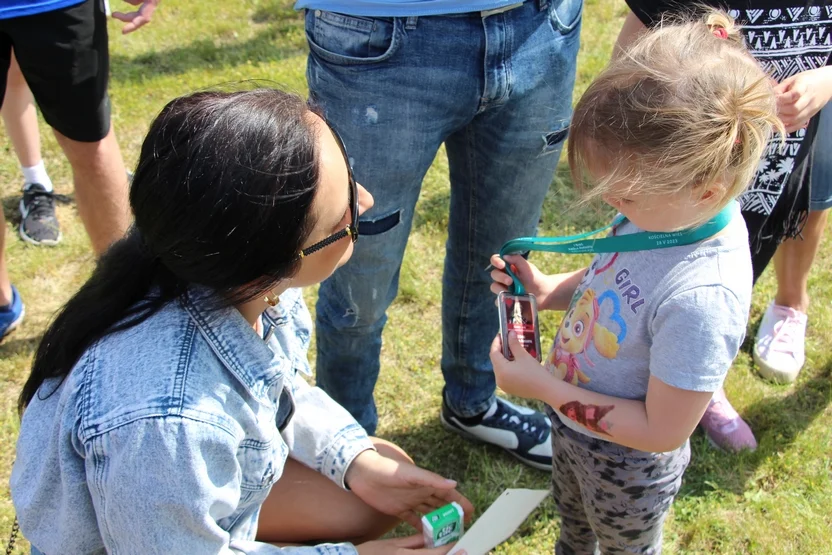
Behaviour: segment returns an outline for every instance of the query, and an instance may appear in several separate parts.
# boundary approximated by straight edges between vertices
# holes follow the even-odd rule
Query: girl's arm
[[[508,393],[545,402],[563,415],[598,435],[623,446],[649,452],[664,452],[674,450],[683,444],[694,431],[712,396],[712,392],[689,391],[668,385],[656,377],[650,376],[646,401],[629,400],[586,390],[559,379],[552,375],[523,349],[512,332],[510,336],[511,353],[519,353],[513,362],[503,358],[499,335],[492,344],[491,357],[498,386]]]
[[[544,274],[535,266],[519,255],[507,255],[506,260],[513,266],[512,270],[517,276],[528,292],[535,296],[540,310],[567,310],[576,289],[586,272],[586,268],[566,273],[551,275]],[[491,291],[497,294],[508,289],[512,284],[512,279],[505,271],[505,262],[497,255],[493,255],[490,262],[494,268],[490,274],[494,282],[491,286]]]
[[[517,345],[509,345],[516,358],[510,362],[502,356],[499,336],[494,340],[491,353],[497,384],[508,393],[544,401],[557,411],[593,432],[616,443],[644,451],[661,452],[672,450],[682,445],[694,430],[712,395],[720,386],[742,343],[747,323],[748,303],[740,301],[733,291],[719,285],[706,285],[683,291],[664,301],[657,308],[648,326],[648,336],[641,338],[629,336],[626,341],[649,342],[649,360],[643,360],[650,373],[645,400],[628,400],[587,390],[556,378]],[[603,375],[594,375],[591,380],[603,382]],[[626,362],[617,371],[628,372]],[[640,372],[630,368],[635,379]]]

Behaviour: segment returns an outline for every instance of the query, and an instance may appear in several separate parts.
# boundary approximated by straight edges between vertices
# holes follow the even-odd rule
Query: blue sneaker
[[[0,308],[0,342],[7,335],[19,326],[23,319],[25,312],[25,308],[16,287],[12,286],[12,302],[7,306]]]
[[[473,417],[467,418],[456,415],[450,410],[445,401],[443,391],[443,403],[440,419],[443,426],[467,439],[491,444],[502,448],[525,464],[538,469],[551,472],[552,464],[551,423],[545,415],[537,411],[516,405],[500,398],[483,414]]]

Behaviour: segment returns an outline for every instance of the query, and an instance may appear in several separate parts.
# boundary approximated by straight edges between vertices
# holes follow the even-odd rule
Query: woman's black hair
[[[103,336],[135,326],[187,291],[188,284],[200,284],[215,291],[222,307],[253,299],[300,269],[296,256],[315,223],[311,209],[319,178],[316,134],[309,107],[302,98],[272,88],[238,92],[201,92],[170,101],[152,124],[144,141],[130,192],[130,202],[135,219],[132,229],[102,256],[90,278],[59,312],[39,345],[31,373],[21,392],[18,407],[21,413],[46,379],[66,377],[85,351]]]

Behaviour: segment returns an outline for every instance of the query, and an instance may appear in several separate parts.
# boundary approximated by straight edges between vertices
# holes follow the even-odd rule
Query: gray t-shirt
[[[747,231],[738,204],[734,203],[734,217],[722,232],[714,237],[694,244],[657,250],[596,255],[576,291],[545,364],[546,368],[557,377],[585,389],[625,399],[645,400],[651,374],[670,386],[688,390],[713,392],[720,387],[744,339],[749,312],[752,287],[752,270]],[[602,439],[610,439],[604,428],[603,419],[611,407],[578,405],[574,403],[564,407],[569,417],[556,410],[552,410],[569,428]],[[626,221],[611,233],[619,235],[642,231]],[[575,422],[585,424],[591,431]]]

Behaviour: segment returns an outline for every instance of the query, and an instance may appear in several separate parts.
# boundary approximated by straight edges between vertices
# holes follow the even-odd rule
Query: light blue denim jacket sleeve
[[[272,346],[273,351],[296,354],[291,359],[293,372],[288,386],[294,406],[294,413],[282,433],[292,458],[328,477],[342,487],[346,487],[344,481],[345,473],[354,458],[362,451],[373,448],[364,430],[347,411],[317,387],[311,387],[299,373],[312,376],[306,355],[309,344],[309,335],[306,331],[312,328],[311,318],[301,296],[284,294],[278,309],[270,309],[263,317],[264,329],[270,343],[277,342],[278,346]],[[292,334],[269,333],[271,326],[279,330],[281,318],[288,318],[291,328],[300,331]],[[320,430],[329,430],[324,435]],[[278,422],[282,415],[278,414]]]
[[[355,547],[348,543],[280,548],[255,541],[261,505],[282,474],[286,458],[290,455],[342,485],[348,466],[360,452],[373,447],[369,439],[348,413],[317,388],[308,385],[301,374],[309,371],[306,355],[312,323],[299,291],[284,293],[280,305],[263,316],[269,334],[265,342],[257,337],[235,309],[208,311],[196,292],[169,305],[138,326],[109,336],[88,349],[66,380],[45,382],[24,413],[11,480],[12,497],[23,533],[39,553],[262,553],[356,555]]]

